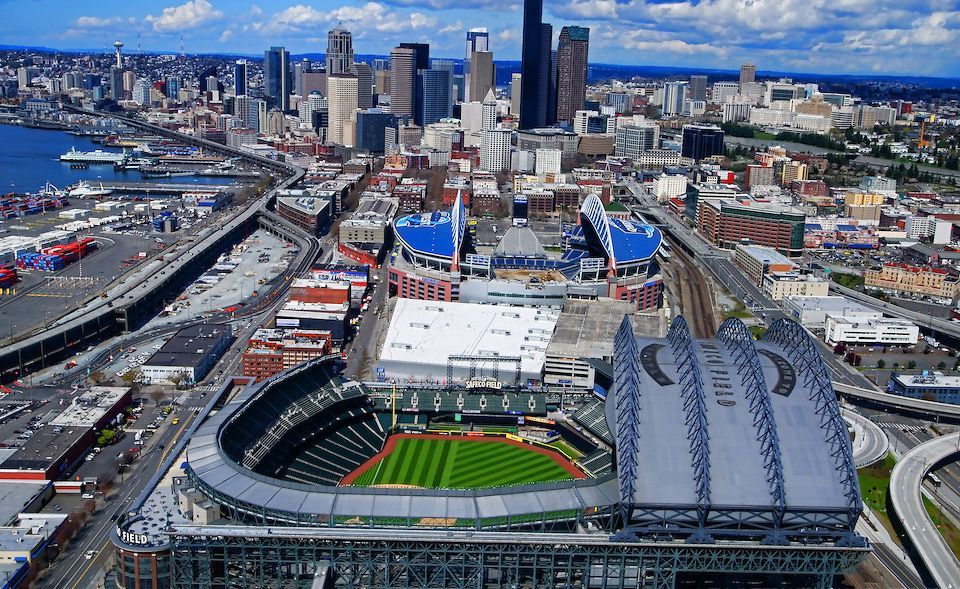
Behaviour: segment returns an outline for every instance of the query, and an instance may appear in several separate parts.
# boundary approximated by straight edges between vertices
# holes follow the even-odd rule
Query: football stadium
[[[579,223],[564,227],[561,253],[549,253],[532,230],[523,226],[510,227],[492,250],[478,251],[467,229],[467,216],[461,197],[457,196],[451,210],[402,216],[395,221],[396,251],[391,257],[389,279],[391,294],[405,298],[470,302],[561,306],[568,294],[582,299],[602,297],[630,301],[639,309],[657,309],[662,299],[663,284],[655,257],[661,248],[663,237],[659,229],[639,220],[609,217],[599,196],[591,194],[584,201],[578,214]]]
[[[616,334],[610,390],[581,397],[572,411],[552,393],[482,379],[441,387],[354,382],[339,377],[336,357],[321,358],[247,387],[201,423],[189,438],[170,492],[175,508],[162,507],[158,519],[136,510],[119,524],[114,539],[121,571],[148,555],[158,561],[151,573],[171,587],[642,587],[723,586],[832,587],[836,577],[865,558],[870,548],[853,530],[862,507],[848,433],[818,349],[801,327],[787,320],[776,322],[759,342],[737,318],[726,321],[713,339],[693,339],[684,319],[677,317],[663,340],[636,336],[626,318]]]

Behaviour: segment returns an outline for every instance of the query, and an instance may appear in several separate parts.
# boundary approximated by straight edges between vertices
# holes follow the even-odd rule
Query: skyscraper
[[[238,60],[235,65],[234,70],[234,92],[236,96],[247,94],[248,72],[248,66],[246,60]]]
[[[557,121],[571,122],[576,112],[584,108],[589,38],[589,29],[577,26],[564,26],[560,32],[556,63],[557,75]]]
[[[110,80],[110,97],[117,101],[124,99],[123,92],[123,69],[119,67],[114,66],[110,68],[109,78]]]
[[[689,89],[689,99],[697,101],[706,101],[707,75],[691,75]]]
[[[427,69],[418,71],[417,100],[420,110],[415,117],[419,125],[425,125],[437,122],[441,119],[450,117],[451,113],[452,100],[450,94],[450,72],[445,69]]]
[[[327,74],[330,75],[349,73],[354,61],[354,53],[352,43],[352,33],[338,24],[336,27],[328,32],[328,41],[326,57],[326,66]]]
[[[519,73],[513,73],[511,77],[511,114],[518,117],[521,106],[521,100],[522,92],[521,88],[522,84],[522,75]]]
[[[687,84],[684,80],[665,83],[663,94],[663,99],[662,114],[665,116],[679,115],[682,111]]]
[[[471,54],[470,65],[471,70],[470,74],[468,92],[469,99],[474,101],[483,100],[489,90],[495,86],[495,71],[493,61],[493,53],[488,51],[476,51]]]
[[[372,98],[373,86],[373,71],[369,64],[361,62],[359,63],[352,63],[349,72],[357,77],[358,83],[358,108],[364,109],[371,108],[373,104]]]
[[[423,106],[419,99],[420,95],[417,91],[417,72],[430,69],[429,50],[429,45],[421,43],[401,43],[399,47],[412,50],[413,54],[412,91],[413,98],[412,111],[415,122],[422,127],[423,123],[419,118],[423,111]]]
[[[309,59],[304,59],[292,65],[292,89],[291,93],[305,98],[308,95],[302,92],[304,75],[311,71],[311,65]]]
[[[483,95],[471,95],[470,90],[473,68],[473,59],[472,54],[475,52],[485,52],[489,51],[489,34],[486,28],[472,28],[467,32],[466,41],[466,48],[464,64],[464,81],[466,85],[466,89],[464,97],[464,101],[476,101],[481,100]]]
[[[425,69],[429,69],[430,60],[429,59],[429,44],[421,43],[400,43],[400,47],[410,49],[414,51],[415,63],[415,70]]]
[[[497,120],[497,101],[492,89],[490,88],[481,105],[481,130],[486,131],[496,128]]]
[[[416,57],[413,49],[401,46],[393,49],[390,54],[391,70],[390,86],[391,106],[392,113],[401,116],[413,117],[415,101],[416,69],[415,65]]]
[[[521,92],[523,99],[521,103],[519,129],[526,129],[546,126],[548,118],[547,112],[550,101],[549,85],[551,77],[549,71],[550,55],[549,51],[550,43],[548,38],[546,43],[547,51],[544,56],[544,34],[542,19],[542,0],[524,0],[524,10],[522,34],[521,71]]]
[[[754,82],[756,77],[756,66],[748,63],[746,64],[742,64],[740,68],[740,76],[739,81],[741,94],[743,91],[745,83],[746,84]]]
[[[272,98],[275,105],[283,111],[289,110],[289,96],[292,90],[292,79],[289,61],[289,52],[282,47],[272,47],[264,53],[264,70],[265,92],[268,97]]]
[[[352,118],[357,108],[357,98],[358,94],[357,77],[349,74],[336,74],[328,77],[327,85],[328,91],[328,140],[332,143],[344,145],[353,145],[353,133],[347,129],[353,129]]]

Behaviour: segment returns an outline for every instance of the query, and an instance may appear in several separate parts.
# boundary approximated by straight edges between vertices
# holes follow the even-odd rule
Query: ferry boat
[[[125,161],[129,156],[125,149],[122,153],[106,151],[98,149],[90,152],[85,152],[77,150],[73,147],[69,151],[59,157],[60,161],[67,162],[72,162],[102,164],[114,164]]]

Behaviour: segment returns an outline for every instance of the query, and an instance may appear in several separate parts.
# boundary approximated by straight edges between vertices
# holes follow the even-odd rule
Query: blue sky
[[[564,23],[591,27],[590,62],[734,69],[743,61],[751,61],[764,70],[854,74],[902,74],[960,77],[960,0],[545,0],[545,19],[558,30]],[[294,53],[325,52],[326,32],[339,21],[354,33],[356,52],[385,54],[400,41],[430,42],[432,56],[462,57],[466,29],[477,25],[489,28],[495,59],[519,59],[522,2],[518,0],[328,0],[312,2],[249,0],[1,0],[0,43],[65,48],[103,48],[119,37],[131,49],[136,47],[138,33],[144,50],[177,51],[182,33],[187,52],[233,52],[254,54],[271,45],[284,45]]]

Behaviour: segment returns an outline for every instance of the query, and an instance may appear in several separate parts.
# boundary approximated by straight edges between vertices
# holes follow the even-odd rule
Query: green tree
[[[115,442],[117,438],[116,432],[113,430],[108,428],[101,431],[97,439],[97,444],[102,447],[107,446]]]
[[[917,365],[916,361],[912,360],[911,359],[908,363],[907,368],[908,370],[912,370],[916,368],[918,366]]]
[[[882,358],[877,361],[876,366],[879,370],[885,368],[886,364],[885,359],[884,361]]]

